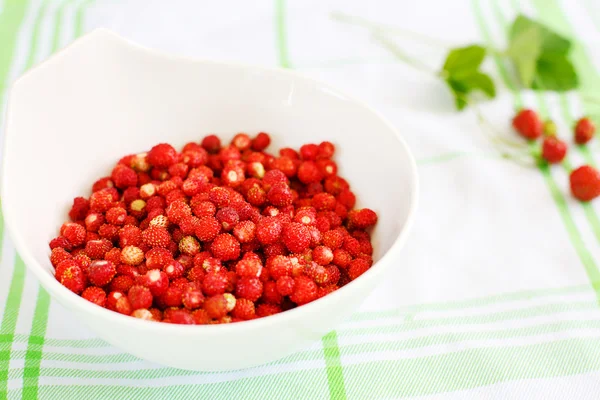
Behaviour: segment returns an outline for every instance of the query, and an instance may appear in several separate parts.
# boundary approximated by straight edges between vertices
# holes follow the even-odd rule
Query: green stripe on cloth
[[[0,93],[2,93],[7,84],[8,75],[16,48],[18,31],[25,16],[25,12],[28,2],[21,0],[5,0],[0,15],[0,45],[2,50],[0,52]]]
[[[340,350],[338,346],[338,342],[336,332],[334,330],[322,338],[322,340],[329,386],[330,398],[337,400],[344,400],[347,398],[344,386],[343,369],[340,358]]]
[[[286,19],[285,10],[286,12],[286,4],[285,0],[275,0],[275,17],[276,37],[277,49],[279,60],[279,65],[284,68],[291,68],[288,51],[287,42]]]
[[[46,291],[41,287],[39,287],[33,320],[30,339],[29,340],[25,360],[25,366],[23,376],[23,384],[24,388],[23,395],[26,398],[37,398],[41,361],[43,357],[43,350],[50,304],[50,297]],[[59,50],[61,35],[63,31],[63,16],[65,9],[73,0],[65,0],[56,11],[54,14],[55,21],[53,25],[54,33],[52,39],[51,54]],[[85,2],[78,7],[77,14],[77,21],[74,34],[76,38],[81,34],[82,28],[81,17],[85,5]],[[28,64],[25,68],[30,68],[32,64]],[[34,34],[34,41],[37,39]]]
[[[485,340],[492,344],[499,341],[509,339],[527,338],[557,333],[572,333],[576,330],[600,330],[600,319],[592,320],[585,320],[573,319],[571,320],[546,322],[530,326],[528,320],[524,320],[525,326],[514,328],[499,328],[492,330],[484,326],[478,331],[470,330],[462,330],[457,327],[448,331],[442,331],[435,333],[425,333],[418,335],[391,337],[402,332],[394,327],[374,327],[364,334],[364,342],[359,342],[355,337],[350,344],[339,345],[337,339],[326,336],[327,340],[332,341],[324,346],[328,381],[339,379],[343,371],[343,366],[335,361],[341,354],[326,354],[337,352],[343,353],[344,356],[374,353],[384,351],[405,351],[440,345],[450,345],[459,343],[466,344]],[[52,361],[72,363],[94,364],[100,366],[104,365],[107,370],[120,370],[119,364],[134,363],[143,363],[141,359],[126,353],[110,354],[86,354],[53,352],[45,351],[43,357],[47,364]],[[299,361],[309,361],[315,359],[313,351],[313,357],[290,357],[271,365],[291,365],[290,360]],[[159,378],[173,375],[176,370],[168,368],[153,370],[160,374]],[[12,351],[12,361],[26,358],[26,351]],[[372,335],[389,335],[391,340],[380,339],[374,342]],[[128,379],[136,377],[124,372],[121,378]],[[334,393],[343,393],[344,387],[339,387]],[[49,367],[41,368],[42,375]],[[331,363],[326,358],[330,357]],[[15,370],[10,372],[15,375]]]
[[[585,244],[570,212],[568,208],[566,200],[562,192],[553,178],[548,165],[539,165],[538,167],[541,173],[555,203],[564,225],[571,243],[575,249],[583,265],[592,286],[595,290],[600,300],[600,273],[592,256]],[[486,22],[483,18],[478,0],[473,0],[472,3],[475,16],[485,39],[488,45],[494,46]],[[500,74],[505,80],[506,86],[510,88],[513,92],[516,108],[522,100],[518,97],[519,93],[514,82],[510,79],[509,75],[505,70],[505,66],[499,59],[496,63],[500,70]],[[499,58],[495,54],[493,58]]]
[[[392,354],[386,354],[387,358],[354,365],[345,364],[344,369],[347,391],[352,394],[352,399],[380,398],[395,398],[405,396],[414,396],[462,390],[489,385],[500,382],[522,379],[536,379],[579,374],[600,369],[600,342],[594,338],[575,338],[527,346],[518,345],[489,348],[471,349],[416,359],[408,359],[390,360]],[[374,379],[378,381],[378,385],[364,385]]]
[[[16,267],[23,262],[17,257],[15,261],[15,265],[0,327],[0,342],[7,342],[9,347],[0,349],[0,395],[7,395],[7,387],[8,369],[10,362],[13,338],[15,331],[24,283],[25,271]],[[6,86],[9,73],[16,50],[17,38],[20,27],[24,19],[28,2],[19,0],[6,0],[0,13],[0,66],[0,96]],[[0,238],[0,250],[3,246],[4,232],[4,225],[2,220],[2,230]]]
[[[41,347],[44,340],[29,340],[25,361],[25,368],[23,372],[23,377],[24,381],[29,381],[32,377],[37,386],[37,377],[39,374],[39,364],[41,360]],[[29,69],[34,64],[38,52],[38,48],[41,40],[41,26],[47,7],[47,3],[43,3],[38,12],[35,19],[32,37],[26,63],[25,69]],[[42,317],[44,321],[38,321],[43,325],[33,326],[39,330],[35,333],[42,336],[45,332],[45,325],[47,317],[46,313],[37,303],[34,318]],[[15,273],[24,273],[24,265],[21,263],[15,265]],[[26,398],[35,398],[35,394],[31,390],[22,394]],[[49,302],[48,295],[44,293],[40,298],[47,303]]]
[[[2,322],[0,326],[0,341],[8,344],[7,349],[0,350],[0,396],[5,395],[7,390],[8,370],[11,357],[11,353],[14,333],[16,328],[18,313],[21,304],[25,278],[25,269],[22,260],[17,255],[15,262],[13,275],[3,315]]]

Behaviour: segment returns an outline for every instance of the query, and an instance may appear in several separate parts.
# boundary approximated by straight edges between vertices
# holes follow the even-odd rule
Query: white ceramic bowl
[[[99,337],[131,354],[165,365],[186,369],[208,371],[239,369],[266,363],[286,356],[328,332],[358,307],[390,268],[400,268],[398,257],[415,215],[418,182],[415,164],[409,150],[392,125],[374,110],[325,84],[308,79],[290,71],[177,58],[157,53],[127,42],[107,30],[98,30],[87,35],[21,77],[11,89],[7,119],[2,187],[2,203],[6,224],[19,254],[50,295],[92,329]],[[379,213],[379,221],[373,235],[375,265],[362,276],[336,292],[312,303],[274,316],[241,323],[209,326],[185,326],[139,320],[98,307],[67,290],[55,280],[49,257],[48,241],[56,236],[74,197],[89,194],[92,181],[109,173],[111,166],[124,154],[143,151],[157,143],[167,141],[178,147],[189,141],[199,141],[204,134],[215,133],[228,138],[238,132],[255,132],[268,131],[274,140],[271,149],[327,140],[334,142],[341,176],[348,178],[358,198],[358,206],[369,206]]]

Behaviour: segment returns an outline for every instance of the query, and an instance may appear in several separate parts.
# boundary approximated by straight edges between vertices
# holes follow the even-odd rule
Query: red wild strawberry
[[[201,147],[196,148],[198,149],[192,150],[185,150],[182,154],[182,161],[191,168],[196,168],[205,164],[208,160],[208,153]]]
[[[171,237],[169,233],[166,229],[157,227],[149,227],[142,232],[142,239],[144,243],[151,247],[156,247],[167,248],[171,241]]]
[[[147,271],[142,280],[144,286],[148,288],[151,292],[153,296],[160,296],[165,293],[168,288],[169,284],[169,279],[168,275],[164,272],[157,269],[153,269],[148,271]]]
[[[573,196],[581,201],[589,201],[599,196],[600,194],[600,173],[594,168],[588,165],[584,165],[571,172],[570,177],[570,186]]]
[[[271,140],[269,135],[267,133],[261,132],[257,134],[257,135],[252,141],[252,142],[251,146],[253,150],[258,152],[262,151],[267,148],[270,144]]]
[[[236,296],[238,297],[245,298],[254,302],[258,300],[262,294],[263,290],[263,285],[261,281],[257,278],[243,277],[238,280],[236,287]]]
[[[351,261],[348,267],[348,274],[352,280],[356,279],[358,277],[368,270],[370,267],[369,263],[366,260],[358,258],[356,259]]]
[[[324,246],[318,246],[314,248],[312,253],[313,259],[316,263],[323,266],[327,265],[333,261],[333,254],[332,250],[328,247]]]
[[[211,272],[206,274],[202,283],[202,290],[206,295],[211,296],[224,293],[228,283],[228,279],[226,274],[221,272]]]
[[[195,234],[198,239],[204,242],[208,242],[214,240],[221,231],[221,225],[217,219],[211,216],[207,216],[200,218],[197,224]]]
[[[102,289],[97,287],[91,286],[86,288],[81,295],[83,298],[101,307],[105,307],[106,303],[106,292]]]
[[[292,222],[287,225],[283,230],[282,235],[282,240],[285,245],[290,252],[299,253],[303,251],[308,248],[311,242],[311,235],[310,231],[306,225],[300,223]]]
[[[166,274],[169,280],[170,279],[176,279],[182,277],[185,271],[185,269],[182,264],[175,260],[170,261],[164,265],[163,270]]]
[[[280,307],[274,304],[270,304],[264,303],[265,304],[260,304],[256,309],[256,315],[260,317],[264,317],[276,314],[281,312],[282,310]]]
[[[248,243],[254,240],[256,235],[256,225],[251,221],[242,221],[236,225],[233,230],[233,234],[240,243]]]
[[[75,260],[80,266],[84,272],[84,274],[91,263],[91,259],[86,255],[84,251],[74,256],[73,260]]]
[[[99,228],[98,233],[100,237],[108,240],[111,242],[113,242],[117,241],[119,233],[120,228],[117,226],[109,224],[104,224]]]
[[[232,140],[231,144],[241,151],[248,150],[251,146],[252,142],[250,138],[247,134],[243,133],[238,133],[240,134],[236,134]]]
[[[557,163],[561,162],[564,158],[567,152],[567,147],[566,143],[559,139],[555,136],[549,136],[544,139],[542,149],[542,156],[547,162],[552,163]]]
[[[589,118],[585,117],[577,121],[575,128],[575,142],[579,144],[585,144],[590,141],[593,137],[595,132],[595,125]]]
[[[229,205],[230,201],[230,192],[226,189],[222,187],[213,187],[209,192],[209,197],[210,201],[214,203],[219,208]]]
[[[204,296],[199,288],[194,284],[190,283],[184,291],[182,298],[182,303],[187,309],[192,310],[199,308],[203,304],[204,300]]]
[[[265,175],[261,182],[264,190],[268,192],[273,184],[278,183],[276,182],[288,183],[288,180],[286,176],[282,171],[275,169],[265,172]]]
[[[125,293],[132,287],[134,283],[134,279],[130,276],[126,275],[119,275],[112,279],[109,287],[111,291],[117,291]]]
[[[166,212],[168,219],[172,222],[178,224],[185,219],[192,215],[190,206],[183,201],[178,200],[173,202],[167,207]]]
[[[528,109],[524,109],[519,111],[513,119],[512,124],[515,130],[525,138],[531,140],[536,139],[542,135],[543,127],[543,123],[536,112],[532,110]]]
[[[220,234],[215,238],[210,247],[211,252],[213,256],[219,259],[224,261],[233,260],[237,259],[240,255],[240,244],[235,237],[229,234]]]
[[[59,282],[68,289],[77,294],[80,294],[84,290],[85,286],[85,279],[81,268],[75,261],[71,260],[64,260],[58,265],[56,270],[55,275]]]
[[[292,204],[293,200],[293,196],[291,190],[287,184],[282,182],[275,182],[271,187],[267,194],[267,198],[269,202],[273,205],[277,207],[284,207]]]
[[[150,308],[152,305],[153,297],[151,292],[149,288],[139,285],[135,285],[131,287],[128,293],[128,298],[132,309],[137,310],[135,309]]]
[[[69,216],[72,221],[83,220],[86,216],[89,210],[89,201],[82,197],[77,197],[73,199],[73,204],[69,212]]]
[[[173,260],[172,253],[168,250],[164,248],[153,248],[145,254],[146,262],[146,266],[150,269],[160,269],[167,264]]]
[[[317,157],[319,159],[328,159],[332,157],[335,151],[335,146],[331,142],[325,141],[319,144],[319,149]]]
[[[348,209],[352,209],[355,206],[356,200],[354,193],[347,189],[346,190],[342,190],[337,196],[337,201]]]
[[[137,184],[137,173],[133,169],[129,167],[124,165],[118,164],[112,171],[111,177],[113,182],[116,187],[120,189],[124,189],[130,187],[135,187]]]
[[[222,268],[222,264],[220,260],[216,258],[212,257],[208,257],[202,262],[201,267],[207,272],[217,272],[221,270]]]
[[[272,278],[276,280],[283,276],[287,276],[291,275],[293,265],[290,258],[282,255],[277,255],[267,259],[266,265]]]
[[[322,175],[317,165],[314,161],[304,161],[299,167],[297,172],[298,178],[302,183],[307,184],[318,182],[322,179]]]
[[[295,283],[294,279],[290,276],[283,276],[279,278],[276,280],[277,290],[282,296],[287,296],[293,293]]]
[[[100,259],[104,258],[105,254],[113,247],[110,241],[106,239],[94,239],[96,240],[91,240],[87,242],[85,247],[85,251],[88,256],[93,259]]]
[[[192,208],[193,213],[196,217],[201,218],[210,216],[211,217],[215,215],[216,211],[216,206],[210,201],[201,201],[194,204],[194,199],[197,197],[194,197],[191,202]]]
[[[212,154],[217,153],[221,147],[221,143],[219,138],[215,135],[209,135],[205,137],[204,137],[201,143],[202,147],[207,151]]]
[[[107,188],[112,188],[114,187],[114,183],[112,181],[110,177],[103,177],[105,178],[101,178],[94,183],[92,187],[92,192],[96,192]]]
[[[61,248],[67,251],[71,251],[73,246],[71,244],[64,236],[60,236],[51,240],[49,244],[50,249],[52,250],[56,248]]]
[[[267,199],[267,195],[265,191],[260,187],[256,186],[249,189],[247,194],[246,197],[248,202],[254,206],[261,206],[265,203]]]
[[[255,318],[256,316],[254,303],[252,301],[242,298],[236,300],[235,308],[231,311],[233,316],[242,320],[250,320]]]
[[[237,187],[242,184],[245,179],[245,175],[244,170],[242,167],[235,165],[226,165],[223,169],[221,173],[221,179],[223,184],[232,187]]]
[[[187,164],[183,163],[175,163],[168,168],[168,171],[172,178],[177,177],[184,178],[187,176],[189,168]]]
[[[290,300],[299,305],[302,305],[311,302],[317,298],[317,286],[314,281],[310,278],[304,275],[300,275],[294,279],[294,288],[293,292],[290,296]]]
[[[237,262],[235,269],[236,274],[241,277],[245,276],[250,277],[255,277],[255,278],[260,276],[263,268],[262,264],[260,260],[253,259],[247,258],[249,259],[243,259]]]
[[[65,237],[69,242],[72,245],[76,247],[81,245],[85,242],[86,234],[86,229],[81,225],[77,223],[68,222],[68,223],[63,224],[60,230],[61,235]]]
[[[208,315],[209,316],[216,319],[221,318],[227,315],[228,311],[228,300],[224,294],[219,294],[213,296],[206,299],[204,303],[204,308]],[[235,297],[234,300],[235,303]]]
[[[357,210],[351,210],[348,214],[348,225],[351,230],[355,228],[360,229],[364,229],[374,225],[377,223],[377,216],[375,212],[367,208]]]
[[[298,161],[285,156],[281,156],[283,157],[276,158],[270,163],[269,167],[273,170],[278,170],[282,172],[286,177],[291,178],[297,175],[297,165],[295,161]]]
[[[104,259],[111,262],[116,265],[120,264],[121,262],[121,250],[117,248],[113,248],[107,252],[104,257]]]
[[[171,284],[163,295],[159,297],[161,302],[168,307],[179,307],[182,305],[182,301],[183,291],[182,287]]]
[[[52,249],[50,258],[51,262],[51,263],[55,268],[63,261],[72,259],[72,255],[68,252],[62,248],[58,248]]]
[[[155,146],[148,152],[146,158],[148,163],[153,166],[161,168],[167,168],[173,164],[177,163],[178,156],[177,152],[171,145],[164,143]]]
[[[275,217],[266,217],[259,221],[256,227],[256,236],[259,241],[263,244],[272,244],[278,241],[281,235],[283,228],[281,221]]]
[[[114,277],[116,273],[116,269],[114,264],[112,262],[104,260],[93,260],[88,269],[87,276],[90,282],[94,285],[99,287],[104,286],[111,282]]]
[[[216,214],[216,218],[222,226],[223,230],[228,231],[232,230],[239,221],[239,216],[237,212],[234,208],[230,207],[222,207]]]
[[[127,216],[127,212],[124,208],[118,207],[111,207],[106,213],[106,220],[109,224],[122,226]]]
[[[90,197],[90,211],[95,212],[101,213],[105,212],[110,208],[111,208],[114,201],[112,192],[108,189],[103,189],[93,193]]]
[[[192,317],[196,325],[205,325],[210,323],[211,322],[211,318],[206,311],[202,308],[196,310],[192,312]]]
[[[127,246],[138,246],[142,241],[142,232],[138,227],[130,225],[125,225],[119,232],[119,247],[123,248]]]
[[[300,155],[303,160],[308,160],[313,161],[317,159],[318,151],[319,153],[319,147],[315,144],[306,144],[300,147]]]

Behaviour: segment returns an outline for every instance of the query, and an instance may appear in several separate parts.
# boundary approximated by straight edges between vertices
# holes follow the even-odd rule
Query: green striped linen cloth
[[[137,359],[95,337],[49,296],[26,269],[0,224],[1,245],[0,286],[0,398],[51,399],[390,399],[394,398],[449,399],[557,398],[596,399],[600,397],[600,269],[600,210],[597,203],[579,204],[568,195],[568,170],[584,163],[596,164],[600,150],[597,139],[589,148],[573,147],[561,166],[525,168],[500,158],[471,112],[453,113],[451,98],[440,82],[405,66],[370,39],[366,30],[330,20],[331,11],[341,11],[426,34],[456,45],[477,42],[503,48],[507,26],[519,12],[539,19],[577,41],[572,58],[581,74],[581,90],[563,95],[515,91],[515,77],[501,59],[492,59],[485,63],[500,84],[498,98],[481,109],[502,133],[509,134],[508,119],[515,107],[530,106],[556,121],[561,135],[568,136],[573,119],[596,110],[582,99],[600,93],[600,5],[593,0],[411,1],[230,1],[0,0],[0,101],[5,104],[7,86],[23,72],[84,33],[103,26],[144,45],[179,54],[289,68],[329,82],[375,105],[396,124],[417,156],[422,184],[418,221],[395,270],[352,317],[311,347],[274,363],[242,371],[199,373],[167,368]],[[427,48],[396,37],[392,38],[432,66],[440,65],[444,50]]]

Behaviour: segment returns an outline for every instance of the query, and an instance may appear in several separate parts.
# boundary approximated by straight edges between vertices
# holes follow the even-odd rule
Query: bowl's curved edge
[[[83,36],[25,73],[12,84],[9,90],[5,124],[4,155],[10,150],[11,99],[20,84],[37,71],[66,54],[73,48],[98,40],[108,40],[114,45],[127,47],[133,51],[142,51],[157,57],[183,62],[206,63],[240,68],[249,68],[283,74],[324,87],[341,98],[359,105],[377,117],[393,132],[403,148],[410,167],[410,205],[405,223],[400,233],[388,251],[366,272],[361,276],[359,280],[374,279],[383,271],[381,267],[389,266],[391,258],[398,254],[412,229],[418,205],[419,189],[419,181],[416,162],[408,146],[395,127],[381,113],[362,101],[350,96],[326,83],[304,76],[297,72],[279,68],[250,65],[239,63],[210,61],[168,54],[142,46],[127,40],[107,29],[99,28]],[[46,273],[41,266],[28,251],[24,240],[18,233],[10,212],[11,202],[19,200],[11,200],[11,195],[6,193],[7,170],[5,166],[7,157],[3,156],[2,180],[0,188],[1,203],[6,229],[23,261],[47,290],[57,297],[61,304],[75,307],[81,311],[108,318],[114,318],[124,325],[167,332],[177,331],[182,334],[183,330],[195,335],[199,330],[216,334],[222,332],[252,326],[256,328],[301,317],[311,312],[323,302],[335,302],[352,287],[355,281],[324,297],[306,305],[272,316],[235,324],[181,326],[142,320],[119,314],[97,306],[84,300],[61,285],[50,275]]]

